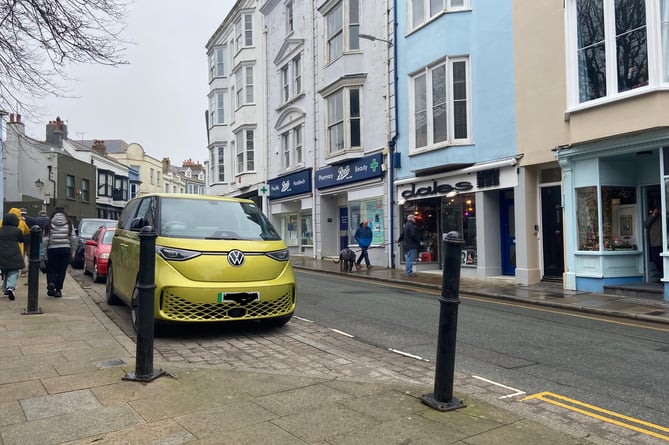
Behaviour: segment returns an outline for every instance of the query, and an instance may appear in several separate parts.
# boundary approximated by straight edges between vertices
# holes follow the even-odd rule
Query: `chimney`
[[[104,156],[106,155],[106,149],[105,142],[102,140],[94,140],[94,141],[91,147],[92,150],[101,155]]]
[[[10,119],[8,123],[8,128],[7,135],[8,141],[11,139],[16,139],[20,136],[25,136],[25,125],[21,121],[21,115],[17,113],[18,114],[10,113]]]
[[[55,121],[51,121],[47,124],[46,131],[46,143],[58,147],[62,147],[63,141],[67,139],[67,126],[58,116]]]
[[[168,173],[170,166],[170,160],[168,157],[164,157],[162,160],[162,164],[163,174],[164,174]]]

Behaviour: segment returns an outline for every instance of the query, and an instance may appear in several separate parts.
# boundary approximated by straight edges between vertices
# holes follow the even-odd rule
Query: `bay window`
[[[421,148],[433,148],[442,146],[447,144],[468,143],[471,123],[469,118],[471,105],[469,97],[468,74],[468,58],[451,58],[426,67],[413,75],[410,80],[410,84],[412,91],[411,111],[412,147],[416,149]]]

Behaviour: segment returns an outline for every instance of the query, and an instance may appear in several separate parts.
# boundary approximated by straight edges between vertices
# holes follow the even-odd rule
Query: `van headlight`
[[[201,255],[201,252],[197,251],[192,251],[188,250],[171,248],[160,246],[156,246],[156,253],[164,259],[168,261],[183,261],[191,259]]]
[[[283,250],[274,251],[266,253],[266,255],[275,260],[280,261],[288,261],[289,257],[289,253],[288,249],[281,249]]]

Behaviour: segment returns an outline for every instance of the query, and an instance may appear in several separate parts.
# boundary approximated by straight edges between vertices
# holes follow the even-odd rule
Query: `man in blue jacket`
[[[359,267],[364,257],[367,269],[369,269],[372,267],[368,256],[368,248],[371,244],[373,235],[371,230],[368,226],[368,220],[363,220],[358,228],[355,233],[354,237],[356,241],[361,249],[361,253],[359,258],[357,259],[356,264]]]

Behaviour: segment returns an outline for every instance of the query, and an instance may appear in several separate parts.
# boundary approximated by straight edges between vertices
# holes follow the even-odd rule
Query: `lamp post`
[[[388,47],[392,47],[393,44],[392,41],[376,37],[368,34],[364,34],[360,33],[359,35],[358,33],[359,39],[360,38],[372,41],[377,41],[377,40],[382,42],[387,43]]]

